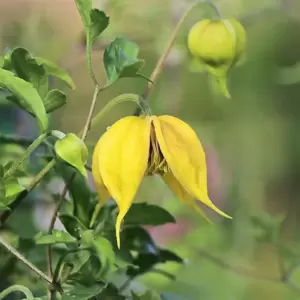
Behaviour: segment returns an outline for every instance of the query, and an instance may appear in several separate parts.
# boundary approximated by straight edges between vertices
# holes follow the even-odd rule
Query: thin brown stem
[[[170,53],[178,35],[179,31],[183,24],[186,18],[190,12],[195,6],[199,4],[200,3],[196,2],[188,8],[182,16],[178,23],[176,25],[171,35],[170,39],[169,39],[165,50],[159,58],[155,67],[150,77],[151,81],[149,81],[147,86],[142,95],[143,99],[147,99],[153,88],[155,83],[157,80],[164,66],[165,61]],[[135,115],[139,115],[142,109],[138,108],[137,108],[134,114]]]

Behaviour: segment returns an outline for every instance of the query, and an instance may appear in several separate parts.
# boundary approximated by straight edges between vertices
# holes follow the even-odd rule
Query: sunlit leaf
[[[44,133],[47,129],[48,125],[48,120],[44,105],[37,91],[32,84],[21,79],[15,76],[12,72],[0,69],[0,87],[8,90],[13,93],[18,100],[18,105],[26,110],[27,107],[31,110],[38,120],[40,128]],[[9,100],[9,96],[7,99]]]
[[[85,165],[87,161],[88,155],[88,150],[84,142],[74,134],[71,133],[66,135],[63,139],[59,140],[55,143],[55,151],[56,153],[60,158],[68,163],[79,171],[83,176],[87,177],[87,172],[85,168]]]

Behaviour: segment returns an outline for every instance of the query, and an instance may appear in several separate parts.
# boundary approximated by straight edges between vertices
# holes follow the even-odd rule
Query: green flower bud
[[[223,20],[215,20],[205,19],[193,25],[188,35],[188,48],[192,55],[199,59],[199,60],[210,73],[215,76],[221,84],[224,94],[229,97],[229,94],[226,87],[226,79],[227,71],[241,58],[245,51],[246,41],[246,33],[244,28],[238,21],[233,19]]]

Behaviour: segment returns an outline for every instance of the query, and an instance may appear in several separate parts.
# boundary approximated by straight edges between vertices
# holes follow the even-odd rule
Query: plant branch
[[[165,50],[161,55],[150,77],[151,81],[149,81],[147,86],[145,90],[142,95],[143,99],[147,99],[154,86],[154,85],[163,69],[165,61],[170,53],[173,46],[179,33],[179,31],[188,15],[195,6],[199,4],[199,0],[197,2],[193,4],[187,9],[178,22],[174,29],[168,42]],[[137,108],[134,114],[134,115],[138,115],[141,113],[141,109]]]
[[[0,244],[5,248],[13,255],[18,259],[24,263],[26,265],[35,273],[40,277],[52,285],[52,279],[45,274],[35,266],[29,261],[20,253],[13,247],[9,244],[1,237],[0,238]],[[62,294],[63,291],[59,284],[53,284],[53,286],[58,292]]]
[[[8,295],[13,292],[21,292],[25,295],[27,300],[34,300],[34,297],[30,290],[26,287],[21,285],[14,285],[9,287],[0,293],[0,300],[4,299]]]

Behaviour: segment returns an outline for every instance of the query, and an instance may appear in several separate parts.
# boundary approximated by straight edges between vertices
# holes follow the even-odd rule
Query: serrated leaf
[[[97,9],[92,9],[90,12],[90,20],[91,24],[90,27],[91,43],[93,43],[96,38],[108,27],[109,23],[109,18],[104,12]]]
[[[75,243],[78,241],[68,233],[66,232],[55,230],[53,230],[52,234],[43,233],[41,232],[36,235],[34,239],[37,245],[38,244],[48,244],[67,243]]]
[[[34,57],[38,64],[42,65],[46,71],[48,75],[55,77],[65,82],[68,86],[74,90],[75,89],[75,85],[72,79],[68,73],[59,67],[59,66],[52,62],[40,57]]]
[[[88,150],[84,142],[74,134],[70,133],[63,138],[63,139],[56,141],[55,146],[55,151],[58,156],[63,160],[68,163],[79,171],[83,176],[87,177],[87,172],[85,168],[85,165],[87,161],[88,157]]]
[[[175,219],[168,211],[163,208],[156,205],[149,204],[145,203],[134,203],[130,208],[124,219],[124,223],[127,225],[150,225],[154,226],[161,225],[169,223],[176,223]]]
[[[57,89],[51,89],[47,94],[44,100],[44,105],[47,113],[50,113],[55,110],[61,107],[66,104],[66,95],[61,91]]]
[[[107,84],[111,84],[115,81],[120,77],[141,77],[148,79],[139,73],[140,69],[144,66],[144,61],[138,58],[138,54],[139,50],[138,45],[122,37],[118,37],[111,42],[106,48],[104,52],[103,60],[107,78]]]
[[[0,69],[0,87],[8,90],[16,96],[18,100],[18,105],[23,108],[26,107],[30,108],[30,109],[38,120],[38,122],[42,132],[46,131],[48,127],[48,120],[44,105],[36,89],[32,85],[32,84],[21,79],[15,76],[12,72]]]
[[[87,300],[92,298],[95,297],[101,293],[106,286],[106,284],[104,283],[95,283],[89,287],[76,283],[72,288],[68,290],[62,295],[61,300]]]
[[[45,70],[43,66],[38,64],[37,62],[26,49],[22,48],[15,48],[11,54],[11,60],[12,66],[17,75],[21,78],[28,82],[32,83],[33,87],[37,90],[41,98],[44,99],[48,91],[48,77]]]

